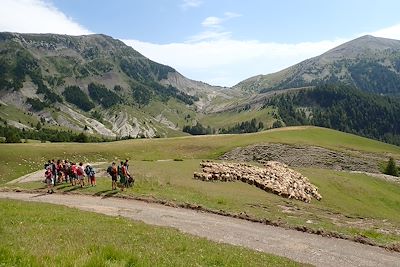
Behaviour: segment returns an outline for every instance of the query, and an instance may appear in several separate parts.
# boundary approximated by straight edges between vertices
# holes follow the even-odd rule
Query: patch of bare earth
[[[246,162],[255,161],[263,164],[268,161],[278,161],[286,164],[291,167],[309,167],[331,169],[335,170],[356,171],[361,171],[371,173],[379,173],[377,162],[384,160],[386,160],[378,156],[370,154],[356,155],[354,153],[350,153],[335,151],[320,147],[312,146],[294,145],[274,143],[268,143],[236,148],[220,157],[223,160],[244,161]]]

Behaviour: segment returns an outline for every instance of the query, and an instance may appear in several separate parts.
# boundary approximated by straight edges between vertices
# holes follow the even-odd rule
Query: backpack
[[[107,171],[107,173],[111,175],[112,173],[112,166],[109,166],[106,171]]]
[[[122,168],[119,164],[117,170],[118,175],[123,175],[122,170]]]
[[[44,164],[44,169],[47,170],[47,169],[50,164],[50,162],[49,164],[48,162]]]
[[[85,172],[88,177],[92,171],[92,168],[90,166],[86,166],[84,172]]]
[[[83,170],[81,166],[80,165],[77,169],[77,175],[79,175],[79,176],[83,175]]]
[[[56,173],[56,164],[55,163],[51,163],[51,170],[53,174]]]

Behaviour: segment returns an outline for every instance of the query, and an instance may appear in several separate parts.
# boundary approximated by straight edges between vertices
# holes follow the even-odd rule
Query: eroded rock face
[[[282,163],[274,161],[269,161],[264,164],[264,168],[242,163],[217,163],[209,161],[200,163],[203,172],[194,172],[194,179],[197,179],[205,181],[234,181],[238,180],[255,186],[265,191],[279,195],[286,198],[292,198],[306,202],[310,202],[312,198],[319,200],[323,197],[318,192],[318,188],[310,183],[308,178],[291,169],[286,165]]]

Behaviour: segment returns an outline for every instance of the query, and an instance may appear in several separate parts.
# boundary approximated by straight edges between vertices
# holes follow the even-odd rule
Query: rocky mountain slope
[[[316,85],[322,83],[341,83],[354,86],[362,90],[382,94],[400,94],[400,40],[395,40],[375,37],[367,35],[343,44],[319,56],[304,61],[281,71],[271,74],[252,77],[236,85],[235,88],[243,91],[258,92],[264,92],[283,89],[304,87]]]
[[[21,135],[28,139],[38,139],[35,129],[58,131],[73,131],[75,135],[82,132],[108,137],[149,137],[178,136],[187,133],[196,134],[248,132],[288,125],[311,124],[359,134],[396,144],[400,144],[400,136],[396,121],[399,98],[386,98],[375,94],[400,95],[400,41],[368,36],[361,37],[337,47],[317,57],[309,59],[276,73],[254,77],[240,83],[233,88],[214,87],[205,83],[188,79],[171,67],[153,62],[122,42],[105,35],[72,36],[49,34],[34,34],[0,33],[0,135],[9,126],[35,132]],[[77,138],[60,138],[57,133],[51,132],[42,139],[64,141],[72,141]],[[352,86],[329,87],[315,91],[320,83],[347,84]],[[366,95],[358,93],[353,87],[364,90]],[[330,99],[329,103],[319,100]]]
[[[50,126],[76,130],[84,129],[88,132],[108,136],[144,136],[148,137],[178,134],[183,123],[182,114],[190,114],[207,109],[214,98],[230,98],[229,90],[188,79],[170,67],[153,62],[122,42],[104,35],[73,36],[49,34],[34,34],[0,33],[0,101],[3,111],[0,106],[0,118],[20,128],[33,126],[10,119],[4,107],[9,106],[17,107],[16,112],[21,112],[20,117],[27,115],[32,116],[31,124],[39,121]]]

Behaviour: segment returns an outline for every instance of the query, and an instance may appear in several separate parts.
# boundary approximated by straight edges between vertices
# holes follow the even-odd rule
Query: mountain
[[[49,34],[34,34],[0,33],[0,136],[5,136],[6,140],[35,139],[55,141],[84,141],[88,138],[98,141],[101,136],[109,138],[178,136],[187,134],[242,133],[290,125],[316,125],[353,133],[400,145],[400,131],[397,121],[397,115],[400,111],[400,41],[366,36],[353,40],[314,58],[307,60],[277,73],[251,78],[232,88],[215,87],[202,82],[190,80],[171,67],[154,62],[120,41],[104,35],[73,36]],[[320,86],[331,82],[334,86]]]
[[[340,83],[353,86],[362,90],[382,94],[400,95],[400,40],[395,40],[375,37],[367,35],[348,42],[332,49],[321,55],[304,61],[278,72],[266,75],[261,75],[253,77],[241,82],[234,87],[242,91],[253,92],[264,92],[276,90],[313,86],[323,83],[335,84]]]
[[[99,34],[83,36],[74,36],[50,34],[25,34],[0,32],[0,119],[19,128],[31,128],[39,122],[50,127],[80,131],[84,129],[88,132],[108,136],[144,136],[149,137],[181,134],[181,129],[185,123],[182,114],[191,115],[208,108],[214,98],[227,99],[231,97],[228,89],[214,86],[188,79],[171,67],[151,61],[132,48],[119,41],[108,36]],[[10,113],[18,114],[10,117]]]

